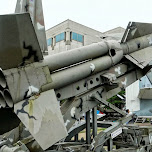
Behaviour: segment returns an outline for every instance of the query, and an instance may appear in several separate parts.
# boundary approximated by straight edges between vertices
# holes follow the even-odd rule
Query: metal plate
[[[137,51],[125,56],[126,58],[135,64],[142,69],[147,66],[152,59],[152,53],[151,55],[152,47],[151,46],[144,49],[140,49],[142,50]]]
[[[33,28],[32,22],[28,13],[24,14],[2,15],[0,17],[0,34],[1,32],[0,39],[0,64],[2,69],[8,69],[17,67],[22,66],[28,63],[32,63],[43,59],[43,58],[37,37],[35,33],[34,26]]]
[[[29,89],[30,86],[34,86],[33,87],[38,89],[39,91],[41,88],[41,87],[51,82],[52,81],[51,78],[50,74],[47,72],[49,71],[47,67],[46,66],[44,67],[37,63],[38,64],[34,63],[33,64],[29,64],[24,67],[20,68],[15,68],[3,71],[4,74],[6,79],[9,90],[13,99],[14,103],[21,101],[24,99],[26,94]]]
[[[65,127],[62,115],[60,111],[59,103],[58,102],[55,95],[54,90],[50,90],[40,94],[39,96],[34,96],[28,99],[15,104],[14,109],[15,112],[20,119],[29,131],[39,144],[42,148],[44,150],[48,148],[60,140],[67,136],[67,131]]]
[[[147,35],[152,33],[151,30],[152,32],[152,24],[148,23],[131,22],[130,22],[129,23],[127,27],[121,42],[124,43],[122,42],[126,42],[133,39]]]

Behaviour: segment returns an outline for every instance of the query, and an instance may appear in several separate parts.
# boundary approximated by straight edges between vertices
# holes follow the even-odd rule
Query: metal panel
[[[130,69],[129,68],[126,64],[119,64],[115,66],[114,66],[108,70],[107,71],[103,71],[94,75],[88,77],[84,79],[71,84],[59,89],[55,90],[58,100],[60,100],[71,97],[75,96],[90,89],[95,87],[99,85],[104,83],[104,80],[100,77],[104,74],[111,73],[109,74],[116,76],[114,77],[119,77],[127,72],[127,71],[132,69],[135,67],[131,65],[130,64]]]
[[[1,32],[0,41],[0,64],[2,69],[8,69],[17,67],[25,65],[25,64],[35,62],[43,59],[43,58],[39,45],[33,26],[30,18],[29,14],[18,14],[16,15],[1,15],[0,18],[0,34]]]
[[[125,56],[126,58],[135,64],[139,67],[143,69],[143,68],[147,66],[152,59],[152,52],[151,54],[152,50],[152,46],[148,47],[144,49],[137,51]]]
[[[46,39],[45,28],[43,12],[42,4],[42,0],[21,0],[23,1],[17,0],[17,3],[15,13],[23,13],[27,12],[30,13],[31,20],[32,20],[35,31],[39,42],[40,47],[42,51],[47,53],[47,46]]]
[[[99,104],[100,104],[100,102],[93,100],[88,100],[90,99],[90,95],[93,94],[97,94],[95,93],[101,92],[104,94],[106,94],[105,90],[104,93],[103,91],[103,87],[98,87],[100,88],[94,89],[94,90],[82,95],[83,96],[80,96],[70,100],[70,99],[62,104],[61,109],[63,116],[66,128],[68,129],[66,130],[69,130],[75,122],[77,120],[86,112],[95,107]]]
[[[48,148],[63,138],[67,136],[67,132],[65,127],[62,115],[60,111],[59,103],[58,102],[55,95],[54,90],[50,90],[43,93],[42,93],[38,96],[34,96],[28,99],[18,103],[14,105],[14,110],[17,115],[23,123],[29,130],[32,135],[43,149],[44,150]],[[58,134],[55,133],[59,132],[58,133]],[[49,127],[49,131],[48,129]]]
[[[16,68],[3,71],[6,79],[9,90],[13,99],[14,103],[21,101],[25,98],[27,97],[27,92],[29,91],[29,87],[33,87],[39,90],[40,92],[41,87],[51,82],[52,81],[51,78],[49,71],[47,67],[40,67],[41,63],[40,65],[37,63],[33,63],[35,64],[29,64],[23,68]]]
[[[129,23],[127,27],[121,42],[123,42],[123,43],[133,39],[147,35],[152,33],[151,30],[152,32],[152,24],[148,23],[131,22],[130,22]]]

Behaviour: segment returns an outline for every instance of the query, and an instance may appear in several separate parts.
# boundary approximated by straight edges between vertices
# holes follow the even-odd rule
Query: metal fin
[[[24,13],[26,14],[21,14],[1,15],[0,18],[0,47],[0,63],[1,67],[3,70],[21,66],[23,66],[30,63],[37,62],[43,59],[42,53],[34,30],[30,17],[28,13]]]
[[[152,59],[152,53],[151,55],[152,47],[151,45],[150,47],[148,47],[144,49],[142,49],[140,50],[127,55],[125,55],[125,57],[136,65],[142,69],[146,67]]]
[[[133,22],[129,22],[128,26],[127,27],[125,32],[121,41],[121,43],[123,43],[136,38],[147,35],[152,33],[152,24],[150,23],[145,23]]]
[[[20,119],[35,139],[39,144],[43,150],[45,150],[60,140],[66,137],[67,135],[67,131],[64,124],[63,118],[61,113],[59,104],[56,98],[56,96],[54,90],[50,90],[40,94],[39,96],[34,96],[30,98],[15,104],[14,106],[14,110],[16,114]]]
[[[40,0],[17,0],[17,3],[15,13],[26,13],[24,12],[30,13],[31,19],[36,32],[39,43],[41,50],[43,53],[47,53],[48,52],[46,40],[45,27],[44,18],[43,14],[42,1]]]

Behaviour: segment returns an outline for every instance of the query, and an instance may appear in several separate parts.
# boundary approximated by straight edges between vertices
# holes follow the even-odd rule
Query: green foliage
[[[118,95],[116,95],[112,97],[107,100],[108,102],[114,105],[118,105],[124,103],[124,101],[123,101],[118,97],[116,96]],[[117,94],[121,95],[124,95],[125,93],[125,91],[122,91]],[[109,107],[105,107],[108,109],[109,109]]]

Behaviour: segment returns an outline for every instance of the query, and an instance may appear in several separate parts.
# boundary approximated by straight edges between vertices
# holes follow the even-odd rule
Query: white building
[[[141,116],[152,116],[152,85],[147,76],[142,77],[140,80],[138,80],[126,88],[126,109],[128,109],[132,112],[136,113],[136,115]]]
[[[102,41],[103,39],[107,39],[107,35],[108,35],[108,39],[114,39],[114,35],[118,33],[119,35],[119,39],[117,35],[116,38],[116,40],[120,39],[120,35],[123,35],[124,31],[124,29],[120,27],[114,29],[103,33],[93,29],[80,24],[75,22],[68,19],[68,20],[65,21],[47,30],[46,33],[48,48],[48,52],[49,54],[53,54],[72,49],[80,47],[94,43]]]

